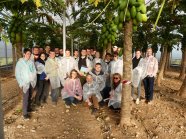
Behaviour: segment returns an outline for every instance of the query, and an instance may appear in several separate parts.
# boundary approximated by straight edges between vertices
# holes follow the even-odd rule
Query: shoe
[[[74,103],[71,104],[75,107],[78,106]]]
[[[139,102],[139,98],[136,99],[136,103],[138,106]]]
[[[31,108],[30,108],[26,111],[28,112],[32,112],[35,111]]]
[[[98,112],[98,109],[97,108],[93,108],[91,114],[94,114]]]
[[[151,105],[154,103],[151,101],[149,101],[148,104]]]
[[[70,109],[70,106],[66,104],[65,103],[65,108]]]
[[[23,115],[23,118],[26,120],[30,119],[30,115],[26,114],[27,115]]]

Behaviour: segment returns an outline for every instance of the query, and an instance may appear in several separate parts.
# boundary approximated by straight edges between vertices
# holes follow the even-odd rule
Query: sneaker
[[[65,108],[70,109],[70,106],[66,104],[65,103]]]
[[[136,99],[136,103],[138,106],[139,102],[139,98]]]
[[[71,104],[75,107],[78,106],[74,103]]]
[[[23,114],[23,118],[26,120],[30,119],[30,115],[28,114],[24,115]]]
[[[98,109],[97,108],[93,108],[91,114],[94,114],[98,112]]]

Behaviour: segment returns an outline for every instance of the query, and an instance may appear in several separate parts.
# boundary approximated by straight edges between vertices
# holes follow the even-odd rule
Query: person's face
[[[113,78],[113,82],[116,83],[118,83],[121,79],[120,80],[119,76],[115,75]]]
[[[78,57],[79,55],[78,51],[75,51],[74,54],[75,57]]]
[[[102,69],[103,68],[99,65],[96,65],[95,68],[96,72],[100,72]]]
[[[63,49],[60,49],[59,51],[60,55],[63,55]]]
[[[106,58],[104,58],[108,61],[112,60],[111,59],[110,55],[106,55]]]
[[[94,55],[94,51],[95,50],[91,49],[90,50],[91,55]]]
[[[75,79],[77,76],[77,72],[74,72],[73,70],[72,75],[72,79]]]
[[[152,54],[152,49],[148,49],[147,52],[147,56],[151,56]]]
[[[42,53],[44,51],[43,48],[39,48],[39,52]]]
[[[29,51],[28,51],[24,54],[24,58],[27,60],[29,60],[31,56],[31,52]]]
[[[45,54],[41,54],[40,58],[43,60],[45,60],[46,56],[45,58]]]
[[[95,56],[96,58],[100,58],[100,53],[98,52],[96,52]]]
[[[114,55],[114,60],[116,61],[118,59],[118,55]]]
[[[39,48],[33,48],[33,54],[35,55],[39,55]]]
[[[71,56],[70,55],[70,51],[65,51],[66,58],[67,57]]]
[[[116,52],[117,52],[118,48],[114,47],[113,46],[113,51]]]
[[[49,53],[50,49],[50,46],[46,46],[45,49],[46,53]]]
[[[82,56],[86,56],[87,54],[86,50],[82,50],[81,53]]]
[[[93,80],[92,76],[88,75],[86,78],[87,83],[91,83]]]
[[[55,48],[55,54],[59,54],[59,48]]]
[[[135,55],[138,59],[141,55],[141,52],[140,51],[136,51],[135,54]]]
[[[90,50],[91,49],[87,49],[87,55],[91,55]]]
[[[54,59],[55,57],[55,52],[50,51],[50,54],[49,55],[51,59]]]

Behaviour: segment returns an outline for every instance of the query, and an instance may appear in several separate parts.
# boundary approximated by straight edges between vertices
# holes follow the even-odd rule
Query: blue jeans
[[[79,101],[75,98],[73,97],[69,97],[64,99],[66,105],[71,105],[72,103],[77,104],[78,102]]]
[[[141,79],[137,88],[137,92],[138,94],[137,98],[141,99],[140,98],[141,92]],[[133,99],[134,97],[134,87],[132,85],[131,90],[131,95]]]
[[[148,76],[144,78],[143,83],[144,83],[145,95],[146,100],[149,101],[153,100],[153,96],[154,82],[154,77],[150,77]]]
[[[57,89],[53,89],[52,88],[51,93],[52,102],[57,102],[58,100],[59,95],[60,91],[60,88],[55,88]]]

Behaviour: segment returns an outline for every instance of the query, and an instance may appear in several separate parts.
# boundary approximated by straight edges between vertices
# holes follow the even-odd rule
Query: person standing
[[[45,64],[45,68],[46,74],[50,81],[51,89],[51,94],[52,102],[54,106],[58,104],[57,103],[60,91],[60,87],[61,87],[60,83],[60,79],[58,74],[59,72],[59,61],[56,57],[55,59],[55,52],[54,50],[50,50],[49,58],[47,60]]]
[[[134,70],[143,59],[141,55],[141,50],[140,49],[136,49],[135,52],[135,56],[132,60],[132,64],[134,65],[132,67]],[[139,104],[141,91],[141,80],[140,79],[137,89],[138,96],[137,94],[136,104]],[[132,98],[134,101],[134,87],[132,84],[131,93]]]
[[[49,86],[48,77],[46,75],[45,67],[46,57],[45,53],[41,53],[38,60],[35,63],[37,72],[38,80],[37,79],[38,85],[38,90],[36,94],[36,103],[39,107],[41,104],[42,103],[47,103],[46,101],[48,96],[49,90]]]
[[[16,65],[15,70],[15,76],[20,88],[22,89],[23,93],[23,115],[24,119],[29,119],[30,117],[31,116],[27,113],[31,111],[31,102],[32,94],[36,85],[37,79],[37,75],[34,63],[31,59],[31,50],[27,48],[25,48],[24,51],[23,58],[20,58]]]
[[[68,49],[66,49],[65,53],[65,57],[64,57],[60,60],[59,61],[59,73],[62,86],[63,84],[64,86],[64,82],[70,75],[71,70],[74,69],[78,71],[79,71],[78,68],[78,64],[76,60],[71,56],[70,55],[70,50]]]
[[[156,75],[158,71],[158,61],[152,54],[152,48],[147,48],[146,55],[146,56],[143,61],[143,65],[145,65],[145,79],[144,77],[143,81],[145,92],[145,98],[147,103],[150,104],[152,103],[153,97],[154,82]]]
[[[78,63],[79,59],[79,53],[77,49],[75,49],[74,52],[74,58]]]
[[[47,59],[49,56],[50,50],[50,46],[48,45],[46,45],[45,48],[45,52]]]

